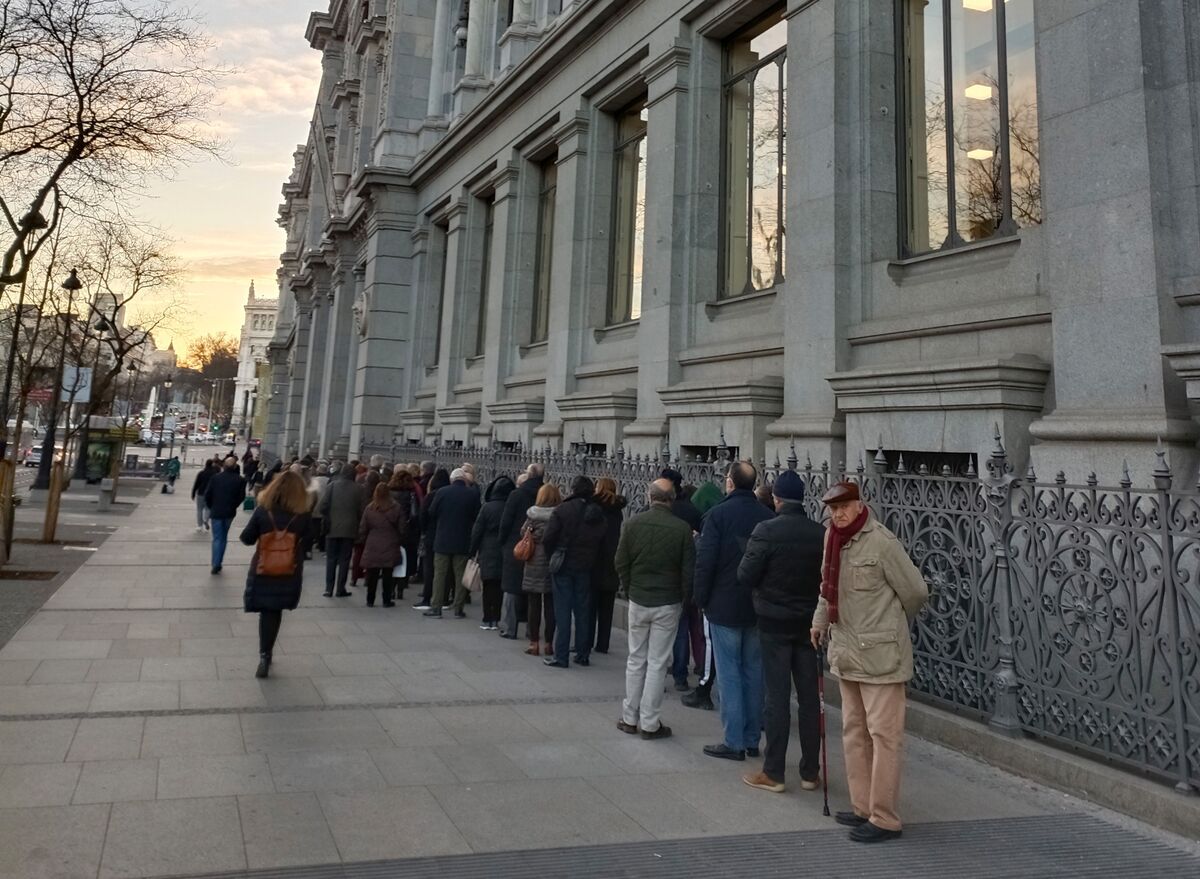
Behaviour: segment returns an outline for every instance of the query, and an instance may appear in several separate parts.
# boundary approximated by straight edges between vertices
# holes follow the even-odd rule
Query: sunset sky
[[[281,186],[290,172],[293,150],[305,139],[320,73],[320,56],[303,38],[309,13],[325,5],[318,0],[209,0],[192,5],[215,44],[214,62],[236,69],[221,81],[212,124],[226,144],[225,161],[207,160],[182,168],[173,180],[157,184],[137,208],[140,215],[176,240],[175,251],[189,267],[184,291],[191,314],[171,330],[155,335],[162,348],[173,339],[178,353],[184,355],[189,339],[212,332],[226,332],[236,337],[242,323],[242,307],[252,278],[260,296],[277,296],[275,273],[284,243],[283,231],[275,224]]]

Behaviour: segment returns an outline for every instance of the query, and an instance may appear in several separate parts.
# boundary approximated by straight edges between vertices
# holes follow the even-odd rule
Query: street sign
[[[51,388],[34,388],[29,391],[27,398],[29,402],[40,404],[50,402],[52,396],[52,392]]]
[[[62,402],[72,402],[80,404],[89,403],[92,383],[92,368],[66,365],[63,368],[63,381],[60,398]]]

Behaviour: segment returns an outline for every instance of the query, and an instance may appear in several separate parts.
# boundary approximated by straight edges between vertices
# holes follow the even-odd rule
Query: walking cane
[[[828,794],[828,767],[826,741],[826,716],[824,694],[824,650],[818,649],[817,653],[818,671],[818,688],[820,707],[820,731],[821,759],[824,801],[823,808],[823,815],[829,817],[830,813]]]

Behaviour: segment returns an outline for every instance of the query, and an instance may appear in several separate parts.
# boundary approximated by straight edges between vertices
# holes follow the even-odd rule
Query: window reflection
[[[783,281],[786,136],[786,24],[778,12],[729,41],[726,48],[727,73],[724,92],[726,127],[724,214],[725,230],[725,295],[739,295],[771,287]]]
[[[620,114],[618,119],[615,158],[615,188],[612,274],[609,321],[615,323],[639,319],[641,312],[645,226],[645,162],[647,109],[642,101]]]
[[[550,301],[550,280],[552,267],[557,167],[555,159],[550,159],[541,165],[538,219],[535,288],[533,301],[531,342],[544,341],[548,335],[548,321]]]
[[[902,28],[905,68],[905,127],[906,243],[908,252],[919,253],[981,240],[1041,222],[1041,209],[1033,19],[1033,0],[1007,0],[1002,5],[991,0],[904,0]],[[1006,39],[1006,55],[1000,58],[997,34],[1002,26]]]
[[[476,356],[483,355],[486,341],[488,297],[493,234],[494,210],[495,204],[494,200],[488,200],[485,205],[485,220],[484,224],[480,270],[480,290],[476,337],[474,352]]]

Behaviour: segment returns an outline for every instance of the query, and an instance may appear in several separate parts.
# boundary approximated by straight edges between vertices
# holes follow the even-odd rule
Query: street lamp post
[[[165,429],[165,425],[167,410],[167,406],[160,403],[161,410],[159,435],[156,453],[156,462],[162,458],[163,446],[163,432]],[[169,374],[162,383],[163,389],[169,392],[173,385],[173,377]]]

